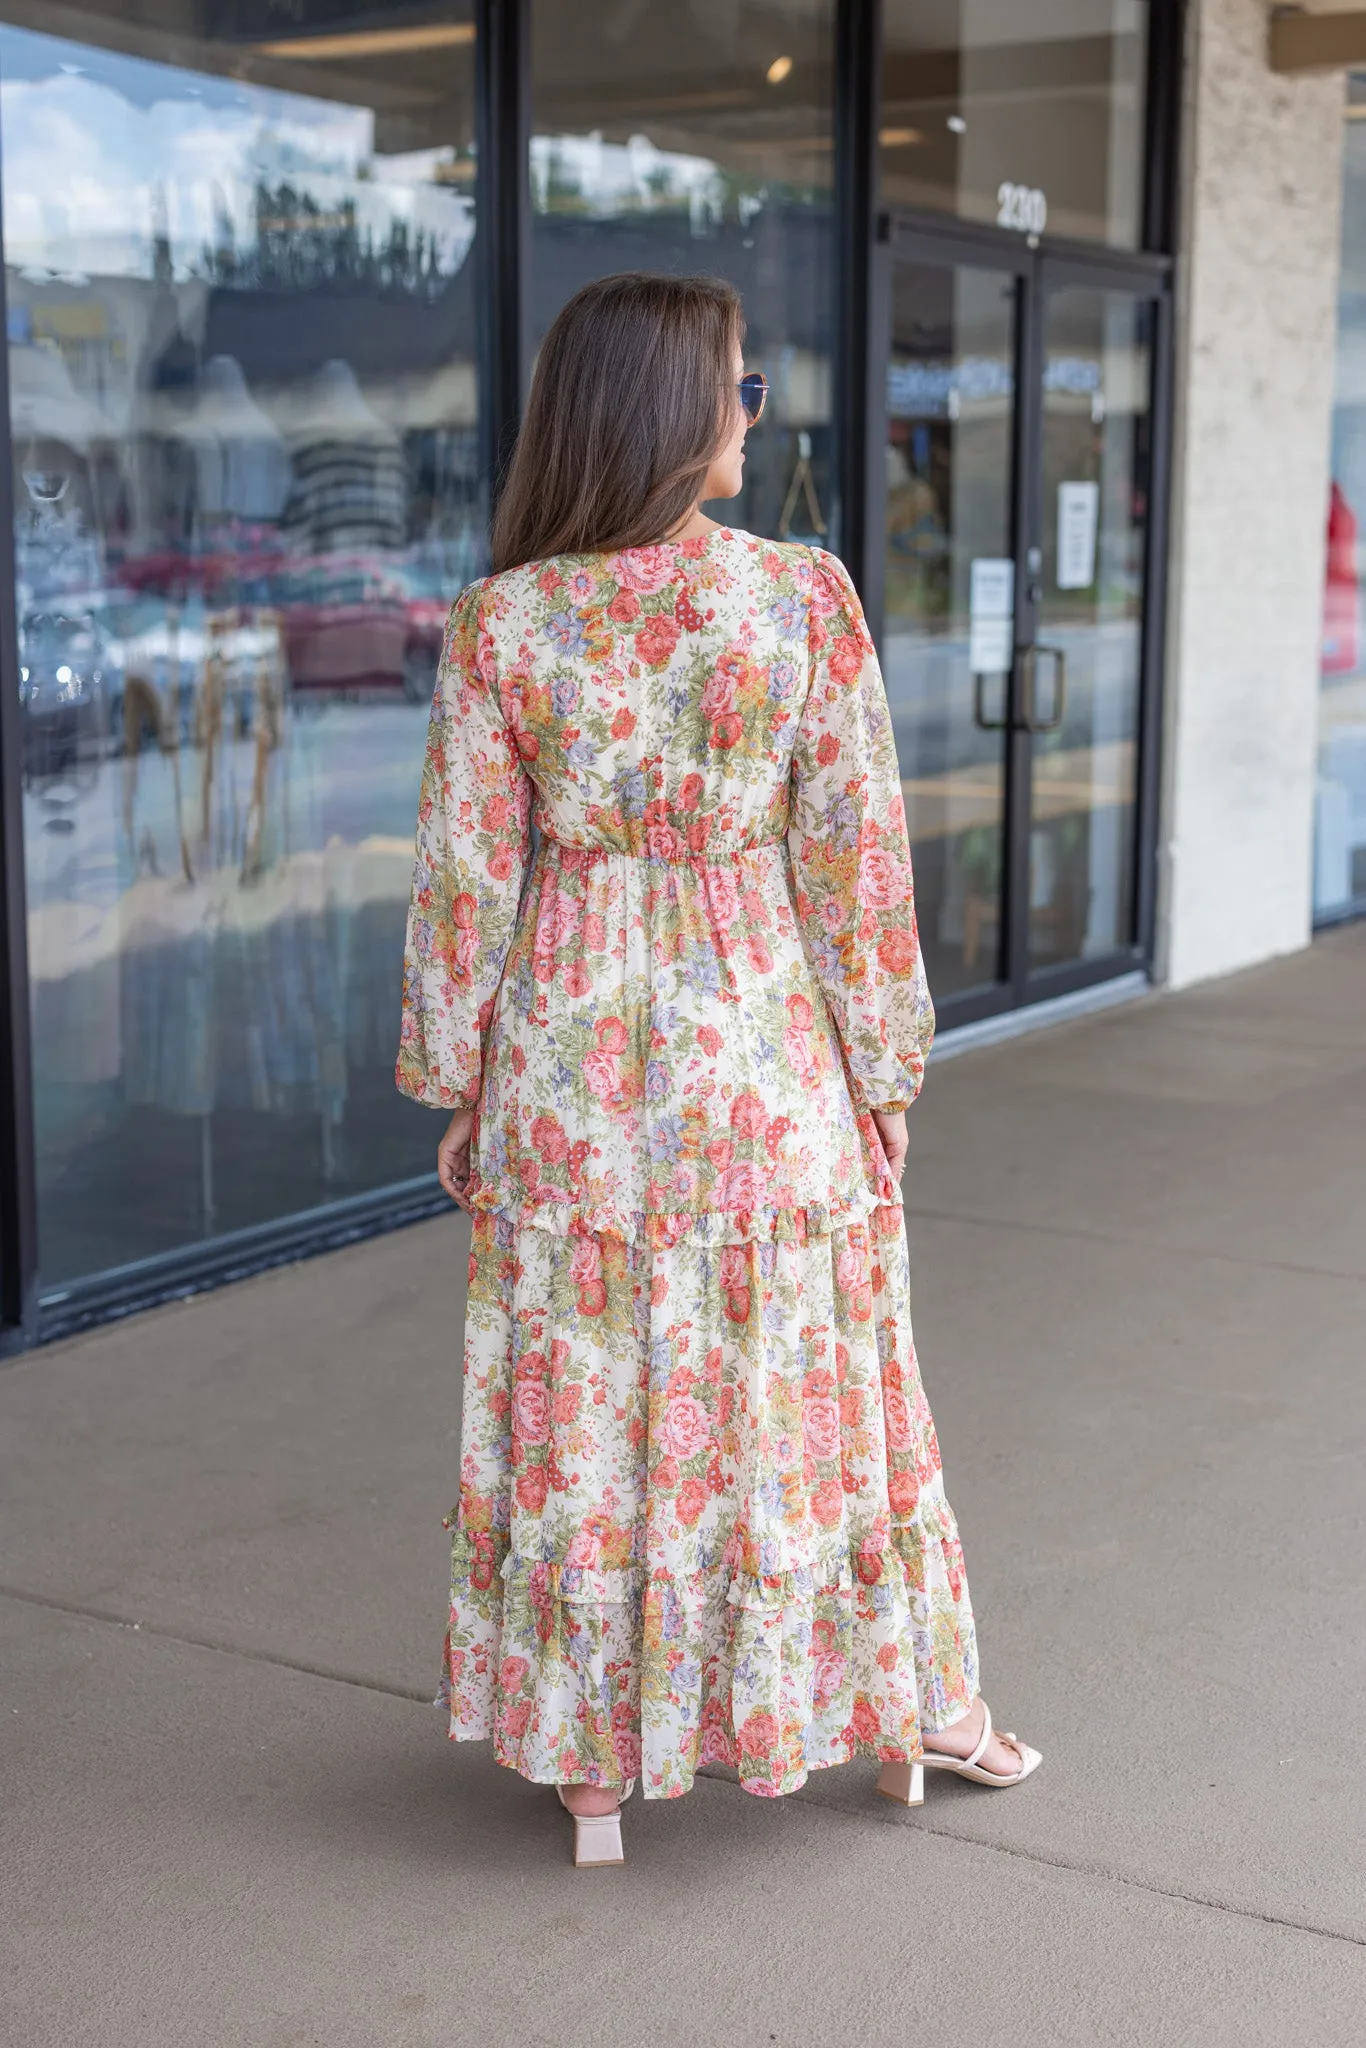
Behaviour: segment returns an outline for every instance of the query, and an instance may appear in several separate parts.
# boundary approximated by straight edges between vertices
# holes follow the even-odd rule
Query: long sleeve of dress
[[[810,622],[811,680],[794,749],[788,839],[805,942],[843,1045],[858,1108],[891,1112],[907,1108],[919,1092],[935,1023],[919,946],[907,826],[885,685],[858,597],[842,562],[816,548]]]
[[[400,1043],[394,1078],[400,1091],[420,1102],[449,1109],[475,1106],[480,1088],[484,1039],[514,931],[529,842],[532,787],[500,708],[490,642],[481,629],[479,586],[470,586],[452,607],[440,659],[421,778],[412,888],[406,926]]]

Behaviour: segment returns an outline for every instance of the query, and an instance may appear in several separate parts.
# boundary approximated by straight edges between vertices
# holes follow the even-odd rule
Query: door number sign
[[[1047,217],[1047,202],[1044,190],[1006,181],[998,185],[996,225],[1022,233],[1037,235],[1044,231]]]

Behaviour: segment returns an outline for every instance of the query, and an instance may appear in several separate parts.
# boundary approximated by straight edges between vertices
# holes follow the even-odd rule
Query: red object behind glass
[[[1357,669],[1359,621],[1357,554],[1358,521],[1336,479],[1331,486],[1327,531],[1327,558],[1324,600],[1321,669],[1324,674],[1352,674]]]

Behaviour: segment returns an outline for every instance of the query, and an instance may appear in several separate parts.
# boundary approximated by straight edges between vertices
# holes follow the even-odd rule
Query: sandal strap
[[[992,1718],[989,1707],[983,1698],[983,1730],[976,1745],[968,1757],[964,1759],[964,1764],[969,1767],[976,1766],[990,1741],[993,1730]]]

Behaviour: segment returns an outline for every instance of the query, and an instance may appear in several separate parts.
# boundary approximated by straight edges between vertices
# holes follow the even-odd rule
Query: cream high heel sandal
[[[1021,1753],[1023,1763],[1017,1772],[1005,1775],[982,1768],[979,1761],[991,1738],[993,1727],[990,1710],[984,1699],[983,1730],[969,1757],[959,1758],[939,1752],[926,1751],[922,1760],[924,1768],[945,1771],[994,1788],[1003,1788],[1020,1783],[1042,1762],[1041,1753],[1019,1740],[1012,1731],[1002,1731],[1004,1740],[1015,1745]],[[923,1796],[920,1764],[888,1763],[878,1781],[878,1791],[905,1804],[918,1804]]]
[[[556,1785],[557,1796],[575,1823],[575,1867],[590,1867],[625,1863],[620,1828],[620,1804],[631,1796],[635,1786],[635,1779],[627,1780],[621,1792],[616,1810],[602,1815],[575,1815],[565,1802],[563,1787]]]

